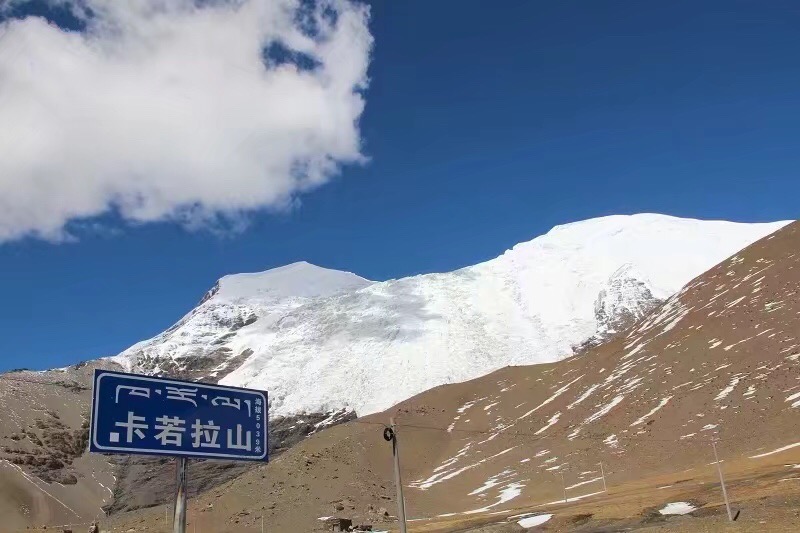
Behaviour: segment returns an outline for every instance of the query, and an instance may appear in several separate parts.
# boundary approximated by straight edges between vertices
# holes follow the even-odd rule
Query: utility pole
[[[712,439],[712,445],[716,464],[720,481],[725,504],[729,521],[733,522],[733,517],[729,502],[724,479],[718,455],[716,446],[716,442]]]
[[[562,480],[562,484],[564,496],[564,503],[567,503],[567,493],[565,481],[564,474],[563,472],[559,472],[560,475]]]
[[[604,470],[602,462],[599,462],[603,484],[604,490],[604,492],[607,492],[606,478],[605,477]]]
[[[400,463],[397,433],[397,427],[392,416],[390,419],[390,427],[384,429],[384,439],[392,443],[392,448],[394,464],[394,475],[397,495],[397,499],[400,530],[401,533],[407,533],[407,529],[404,498],[400,467]]]
[[[186,533],[186,485],[187,459],[184,457],[176,457],[176,489],[173,520],[173,533]]]

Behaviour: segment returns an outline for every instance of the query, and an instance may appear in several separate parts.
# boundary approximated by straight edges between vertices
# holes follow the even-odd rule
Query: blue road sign
[[[225,459],[266,461],[268,453],[267,412],[267,392],[101,370],[95,370],[90,432],[90,452],[178,456],[211,459]]]

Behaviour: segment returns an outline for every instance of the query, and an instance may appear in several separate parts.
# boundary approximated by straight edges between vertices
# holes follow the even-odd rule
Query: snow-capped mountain
[[[253,350],[248,348],[236,353],[232,352],[229,343],[238,330],[261,319],[262,324],[280,320],[292,310],[312,301],[369,286],[371,282],[351,273],[322,268],[303,261],[263,272],[232,275],[221,278],[194,309],[169,329],[153,338],[136,344],[113,359],[127,367],[154,374],[166,373],[197,378],[219,378],[242,362]]]
[[[744,247],[784,226],[786,222],[755,224],[692,220],[652,214],[605,217],[559,226],[529,242],[519,244],[496,259],[448,273],[429,274],[374,283],[355,275],[300,263],[256,274],[224,276],[195,309],[164,333],[128,349],[113,359],[132,370],[217,379],[226,384],[265,389],[271,394],[271,416],[354,409],[360,415],[379,411],[434,386],[473,378],[504,366],[551,362],[570,356],[574,347],[597,335],[607,335],[618,329],[620,320],[640,317],[698,275]]]

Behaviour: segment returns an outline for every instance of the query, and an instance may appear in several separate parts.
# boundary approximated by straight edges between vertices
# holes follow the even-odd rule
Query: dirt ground
[[[518,518],[509,517],[527,513],[546,513],[554,515],[545,524],[528,529],[534,531],[600,533],[623,531],[652,532],[800,532],[800,454],[796,449],[776,455],[774,459],[756,464],[744,460],[722,465],[735,522],[729,522],[714,464],[668,475],[644,479],[619,486],[609,485],[608,492],[575,502],[528,507],[492,517],[483,517],[470,520],[431,521],[414,525],[411,531],[434,532],[502,533],[527,530],[517,525]],[[670,502],[687,502],[698,508],[688,515],[663,516],[658,511]]]
[[[724,462],[723,469],[735,521],[729,523],[714,463],[671,474],[645,478],[620,485],[613,484],[613,477],[608,480],[608,491],[567,503],[542,503],[508,510],[494,514],[417,519],[409,523],[409,531],[417,533],[505,533],[527,531],[593,533],[607,533],[621,531],[635,531],[645,533],[697,532],[701,533],[732,532],[800,532],[800,447],[756,461],[743,459],[736,462]],[[187,532],[195,533],[261,532],[260,521],[256,520],[256,526],[235,523],[224,509],[199,509],[190,500]],[[167,532],[172,530],[167,516],[170,512],[163,506],[117,515],[103,525],[103,531],[128,532]],[[688,502],[698,509],[686,515],[664,516],[658,512],[669,502]],[[526,530],[517,524],[521,515],[534,514],[553,514],[546,523]],[[583,487],[567,494],[570,499],[597,491]],[[384,525],[376,524],[375,531],[398,531],[396,522]],[[279,532],[265,522],[264,531],[272,533]],[[387,508],[394,512],[394,502],[387,502]],[[52,527],[47,530],[28,529],[23,531],[54,531]]]

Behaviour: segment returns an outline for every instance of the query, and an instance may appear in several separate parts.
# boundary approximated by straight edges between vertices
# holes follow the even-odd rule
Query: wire
[[[537,441],[542,440],[551,440],[563,438],[565,434],[553,435],[535,435],[537,434],[521,431],[504,431],[501,429],[490,429],[486,430],[474,429],[445,428],[436,426],[429,426],[413,424],[396,424],[397,427],[402,428],[424,430],[441,431],[449,433],[454,433],[458,432],[463,433],[488,435],[505,433],[508,436],[525,436]],[[677,442],[682,443],[690,441],[695,443],[699,441],[711,443],[712,439],[708,438],[696,439],[686,438],[682,439],[678,438],[674,439],[660,439],[648,437],[644,437],[617,435],[617,439],[646,441],[651,442],[666,442],[673,443]],[[609,437],[604,437],[588,435],[575,435],[571,440],[591,440],[596,441],[600,440],[604,441]],[[377,422],[355,420],[350,423],[388,427],[388,424]]]

